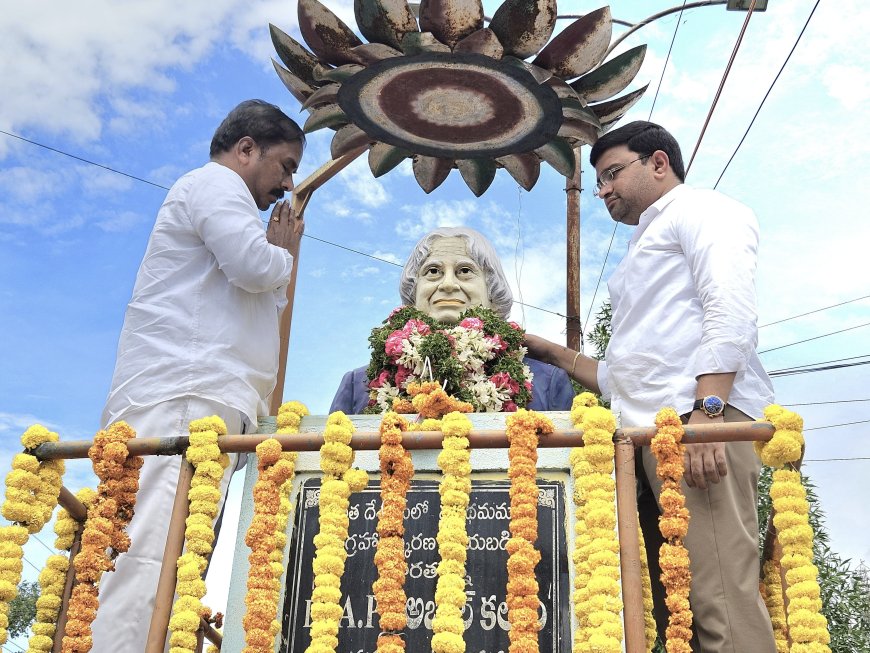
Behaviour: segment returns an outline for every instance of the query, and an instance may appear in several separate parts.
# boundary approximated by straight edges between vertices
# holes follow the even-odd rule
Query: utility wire
[[[865,365],[870,364],[870,360],[857,362],[841,364],[804,369],[788,371],[779,373],[769,373],[769,376],[773,378],[801,374],[818,372],[823,371],[827,371]]]
[[[836,331],[805,339],[787,344],[764,350],[758,352],[758,354],[762,354],[811,341],[852,330],[870,325],[870,322],[858,325]]]
[[[716,189],[718,185],[746,138],[767,99],[789,60],[795,50],[812,18],[815,11],[819,4],[820,0],[817,0],[795,42],[763,98],[756,111],[747,128],[719,176],[713,188]]]
[[[846,458],[837,458],[815,459],[803,459],[802,462],[820,462],[859,461],[870,460],[870,457],[848,457]]]
[[[870,401],[870,398],[866,399],[855,399],[841,400],[829,401],[811,402],[797,403],[779,404],[785,407],[805,406],[822,405],[835,404],[846,403],[865,402]]]
[[[806,428],[802,430],[805,432],[816,430],[821,430],[825,429],[859,424],[870,423],[870,420],[862,420],[858,421],[829,425],[818,427]]]
[[[31,534],[30,537],[34,539],[42,545],[50,554],[55,555],[57,554],[57,551],[51,548],[47,545],[39,538],[35,534]]]
[[[810,311],[797,315],[785,318],[759,326],[758,329],[788,321],[826,310],[844,305],[865,299],[870,298],[870,295],[865,295],[860,297]]]
[[[859,358],[865,358],[870,357],[870,353],[869,354],[861,355],[837,359],[815,363],[799,365],[780,369],[778,370],[774,370],[774,372],[779,373],[795,371],[800,371],[804,368],[826,365],[833,363],[838,363],[844,361],[853,360]]]

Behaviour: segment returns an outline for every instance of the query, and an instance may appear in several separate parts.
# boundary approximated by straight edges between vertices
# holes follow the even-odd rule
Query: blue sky
[[[0,111],[1,129],[168,187],[182,173],[205,162],[212,131],[227,111],[244,98],[259,97],[279,104],[292,116],[306,117],[272,71],[269,21],[299,38],[293,2],[218,0],[207,3],[89,1],[75,5],[53,1],[17,4],[0,15],[0,78],[4,87]],[[34,421],[48,425],[67,440],[92,437],[110,381],[123,313],[164,190],[0,134],[0,361],[0,469],[7,469],[21,432]],[[865,213],[870,200],[863,172],[869,153],[864,107],[870,96],[870,75],[863,28],[870,12],[859,0],[822,3],[718,189],[755,208],[762,230],[758,284],[761,325],[842,302],[842,306],[760,329],[760,351],[870,322],[870,300],[850,301],[870,294],[866,248],[870,233]],[[315,194],[306,212],[307,234],[399,264],[421,234],[438,225],[466,224],[487,233],[499,251],[518,300],[557,313],[565,313],[564,179],[544,165],[536,189],[526,194],[502,171],[486,195],[475,199],[455,171],[441,187],[426,197],[404,165],[376,181],[363,158]],[[343,372],[367,362],[367,334],[398,302],[398,267],[308,238],[303,243],[285,398],[303,400],[314,413],[325,413]],[[689,184],[713,187],[814,5],[810,0],[771,0],[769,11],[754,16],[689,175]],[[707,6],[684,13],[651,118],[674,132],[689,159],[745,15]],[[870,559],[860,479],[870,473],[870,460],[806,463],[826,511],[834,549],[846,557]],[[620,226],[604,266],[614,224],[591,192],[593,176],[584,147],[581,285],[582,318],[607,297],[605,284],[594,290],[603,265],[605,280],[623,253],[631,229]],[[795,407],[806,418],[809,459],[870,457],[870,401]],[[855,367],[776,379],[777,399],[784,404],[870,399],[870,368]],[[768,371],[868,354],[870,326],[762,354]],[[650,88],[626,119],[648,119],[677,20],[676,14],[641,29],[619,48],[649,43],[647,58],[631,89],[650,82]],[[514,317],[533,332],[563,341],[563,318],[531,307],[515,307]],[[613,17],[635,21],[678,2],[613,0]],[[330,133],[312,134],[297,182],[327,160]],[[91,483],[85,463],[71,465],[68,487]],[[349,0],[330,0],[327,4],[353,26]],[[562,2],[560,13],[584,13],[598,4]],[[48,552],[36,542],[27,556],[38,565]],[[818,428],[862,420],[848,427]],[[484,4],[490,16],[498,3]]]

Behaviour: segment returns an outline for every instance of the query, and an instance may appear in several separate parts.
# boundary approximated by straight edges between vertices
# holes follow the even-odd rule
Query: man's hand
[[[298,254],[300,241],[304,230],[304,221],[301,217],[297,217],[290,207],[290,201],[278,201],[273,208],[266,233],[268,242],[288,250],[295,258]]]
[[[685,445],[684,465],[684,478],[688,486],[693,488],[706,489],[708,483],[719,483],[720,478],[727,475],[727,470],[725,452],[725,443],[718,442],[716,443],[701,443]],[[709,418],[700,411],[694,411],[690,416],[687,424],[705,424],[724,423],[724,417]]]
[[[556,364],[554,361],[556,357],[555,351],[558,347],[548,340],[532,334],[526,333],[524,343],[528,350],[529,356],[535,359],[551,364]]]

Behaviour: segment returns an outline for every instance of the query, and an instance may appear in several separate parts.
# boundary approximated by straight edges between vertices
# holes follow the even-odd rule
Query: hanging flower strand
[[[31,629],[33,634],[29,640],[27,653],[47,653],[52,650],[57,621],[60,610],[69,562],[68,558],[63,555],[53,555],[48,557],[44,567],[39,575],[40,594],[36,601],[36,617]]]
[[[431,644],[433,653],[464,653],[465,648],[462,612],[467,600],[465,589],[465,577],[468,541],[466,513],[469,502],[471,486],[470,476],[471,471],[468,435],[471,430],[471,422],[466,416],[458,412],[451,412],[442,419],[443,436],[442,450],[436,460],[443,474],[439,487],[441,499],[441,512],[436,539],[441,560],[436,568],[437,578],[435,596],[436,610],[432,625],[433,633]]]
[[[691,581],[688,552],[682,543],[688,529],[689,513],[685,506],[685,498],[680,484],[684,471],[683,455],[684,447],[681,443],[684,431],[678,415],[672,408],[662,408],[656,416],[657,433],[651,443],[651,450],[657,461],[656,475],[663,481],[659,499],[662,512],[659,521],[659,528],[666,541],[661,545],[659,562],[661,570],[661,579],[666,591],[666,604],[669,610],[669,621],[666,633],[667,640],[666,649],[668,653],[691,653],[689,641],[692,635],[692,613],[688,600]]]
[[[95,473],[100,480],[95,498],[89,508],[81,540],[81,549],[73,563],[76,573],[76,582],[68,606],[68,617],[61,649],[63,653],[84,653],[92,648],[91,626],[99,605],[97,583],[104,572],[114,570],[113,560],[118,554],[126,552],[130,543],[126,528],[132,518],[138,489],[139,471],[143,462],[142,457],[129,455],[126,442],[136,436],[135,431],[124,422],[117,422],[96,434],[88,453]]]
[[[373,592],[376,600],[381,633],[377,640],[377,653],[399,653],[406,648],[400,632],[407,626],[406,597],[404,586],[407,569],[404,552],[404,513],[406,506],[406,497],[414,470],[410,455],[402,445],[402,434],[408,427],[406,420],[393,412],[386,412],[380,426],[381,444],[379,454],[381,477],[381,506],[376,529],[379,537],[374,560],[378,570],[378,578],[373,584]]]
[[[508,556],[507,606],[510,625],[509,636],[511,653],[530,653],[538,651],[538,634],[540,627],[538,616],[539,599],[538,594],[539,587],[534,571],[541,557],[540,551],[535,548],[538,528],[537,512],[538,490],[536,482],[537,448],[539,436],[551,433],[554,429],[552,422],[541,414],[521,409],[506,419],[506,433],[509,444],[508,450],[511,506],[511,514],[509,526],[511,536],[506,545]]]
[[[324,443],[320,450],[320,465],[324,475],[320,493],[319,533],[313,538],[316,550],[313,565],[315,587],[312,593],[310,643],[305,653],[318,653],[335,652],[338,645],[338,625],[343,612],[341,605],[341,578],[343,574],[347,555],[345,547],[349,525],[348,510],[350,493],[363,490],[369,481],[365,471],[351,468],[354,458],[354,450],[349,446],[354,429],[353,425],[344,413],[338,411],[329,416],[324,433]]]
[[[774,437],[767,443],[756,443],[756,449],[763,463],[775,468],[770,493],[774,511],[773,521],[783,553],[781,560],[787,583],[786,595],[788,599],[787,612],[788,631],[792,641],[792,653],[829,653],[830,638],[825,617],[821,612],[820,588],[818,582],[818,569],[813,563],[813,532],[808,519],[809,508],[800,473],[790,465],[800,459],[804,441],[802,434],[803,421],[800,416],[777,405],[772,405],[765,408],[764,417],[775,426]]]
[[[45,442],[55,442],[59,439],[57,433],[51,432],[41,425],[34,425],[27,429],[20,439],[26,451],[14,456],[11,470],[6,478],[5,499],[2,506],[2,515],[13,524],[0,527],[0,645],[5,644],[8,638],[9,613],[10,603],[17,595],[22,571],[23,549],[31,533],[38,533],[50,518],[59,496],[64,468],[64,460],[40,461],[29,452]]]
[[[774,557],[764,563],[763,570],[763,579],[761,585],[762,595],[770,617],[773,629],[777,653],[789,653],[785,608],[780,573],[781,569],[779,557]]]
[[[171,631],[170,644],[172,653],[193,653],[197,645],[196,633],[200,625],[200,619],[209,617],[211,611],[200,602],[207,590],[202,576],[207,566],[207,557],[211,552],[215,537],[213,523],[217,516],[221,481],[230,458],[219,450],[218,438],[227,434],[226,425],[220,417],[212,416],[190,422],[188,428],[190,433],[186,459],[195,468],[188,496],[190,509],[185,532],[185,550],[176,563],[178,568],[176,590],[177,597],[173,606],[169,627]]]

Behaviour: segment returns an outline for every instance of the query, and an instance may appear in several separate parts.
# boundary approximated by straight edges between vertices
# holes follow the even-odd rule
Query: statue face
[[[415,299],[415,307],[439,321],[447,323],[456,323],[463,311],[474,306],[490,307],[485,274],[468,254],[465,240],[460,237],[442,237],[434,240],[429,254],[417,272]]]

